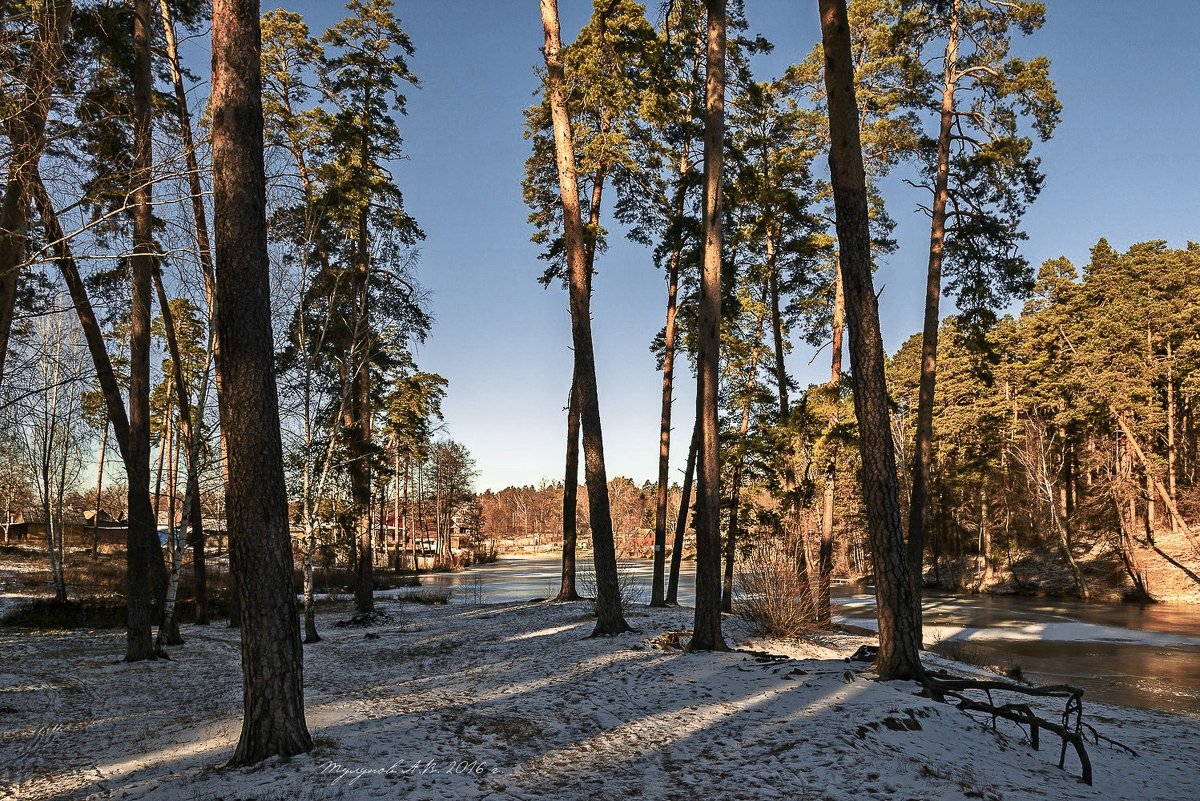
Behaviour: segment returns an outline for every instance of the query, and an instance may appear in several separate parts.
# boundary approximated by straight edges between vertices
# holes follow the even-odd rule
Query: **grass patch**
[[[396,596],[396,600],[400,602],[408,602],[426,605],[444,605],[448,604],[451,597],[451,591],[448,589],[431,589],[433,588],[414,591],[402,594]]]

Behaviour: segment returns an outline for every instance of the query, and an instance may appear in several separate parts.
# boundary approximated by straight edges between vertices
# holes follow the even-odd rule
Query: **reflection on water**
[[[926,644],[935,653],[984,666],[1019,667],[1025,678],[1036,683],[1065,683],[1085,689],[1087,699],[1200,716],[1200,609],[1194,606],[1097,603],[1019,597],[927,594],[923,606]],[[840,599],[843,620],[854,623],[868,623],[874,615],[873,596],[856,595]]]
[[[1194,606],[1093,603],[1019,597],[927,594],[924,600],[925,641],[932,651],[960,660],[986,666],[1019,667],[1026,679],[1038,683],[1068,683],[1085,689],[1087,699],[1200,716],[1200,608]],[[423,575],[423,586],[450,588],[452,602],[509,602],[551,597],[558,592],[561,571],[557,555],[505,556],[499,563],[474,567],[459,573]],[[868,625],[874,620],[874,598],[855,587],[834,587],[833,591],[842,622]],[[641,590],[647,602],[653,566],[650,559],[621,562],[621,568]],[[679,601],[686,606],[694,602],[694,563],[684,563],[680,578]],[[579,555],[580,576],[590,572],[590,554]]]
[[[556,555],[512,555],[503,557],[499,562],[471,567],[461,572],[428,574],[420,577],[424,587],[443,587],[451,590],[451,602],[474,603],[477,592],[484,603],[499,603],[552,597],[557,594],[561,580],[560,558]],[[642,602],[648,602],[652,577],[653,560],[630,560],[620,562],[620,570],[644,597]],[[684,562],[681,569],[678,596],[680,604],[691,605],[694,601],[694,562]],[[581,553],[577,561],[577,582],[582,595],[585,591],[591,571],[591,553]]]

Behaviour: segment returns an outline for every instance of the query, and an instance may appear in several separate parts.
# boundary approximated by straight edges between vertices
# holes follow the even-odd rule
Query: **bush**
[[[754,624],[759,633],[769,636],[793,637],[812,630],[814,622],[812,602],[806,583],[801,581],[796,572],[796,560],[792,549],[779,543],[770,542],[756,545],[748,549],[740,565],[734,588],[735,610]]]
[[[451,596],[451,591],[447,589],[425,589],[423,590],[413,591],[396,596],[396,601],[417,603],[425,605],[443,605],[448,604]]]
[[[627,610],[633,606],[645,604],[646,589],[637,578],[636,574],[631,568],[618,563],[617,579],[622,609]],[[592,600],[594,608],[597,591],[594,567],[588,566],[578,570],[577,581],[581,595]]]

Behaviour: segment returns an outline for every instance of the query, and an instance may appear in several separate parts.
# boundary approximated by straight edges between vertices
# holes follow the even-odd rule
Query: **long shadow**
[[[1200,576],[1159,548],[1156,544],[1152,544],[1152,549],[1164,559],[1187,575],[1189,579],[1200,586]]]
[[[422,785],[465,797],[514,782],[521,788],[552,786],[560,797],[620,796],[646,785],[645,797],[655,797],[654,782],[686,799],[717,785],[721,797],[752,797],[755,782],[773,783],[777,789],[812,785],[831,766],[848,773],[844,780],[869,786],[892,737],[910,736],[909,724],[930,708],[954,710],[906,695],[902,688],[867,683],[842,660],[762,660],[749,653],[685,654],[646,648],[642,635],[590,640],[579,609],[564,605],[560,614],[540,617],[537,626],[566,628],[543,636],[532,651],[527,640],[508,642],[496,659],[456,667],[455,654],[470,653],[473,639],[531,629],[503,624],[529,610],[523,604],[447,612],[432,638],[380,630],[384,638],[362,645],[356,631],[315,646],[327,650],[321,665],[333,674],[320,676],[306,670],[307,713],[319,750],[264,772],[298,770],[311,798],[333,788],[337,774],[321,773],[331,763],[371,770],[403,763],[400,772],[366,775],[354,787],[365,792],[363,782],[392,782],[398,790]],[[175,744],[174,756],[111,778],[106,784],[145,787],[167,775],[208,769],[226,756],[221,746],[187,754],[188,747],[207,745],[201,741]],[[397,657],[397,665],[380,666],[391,675],[363,685],[351,674],[346,694],[338,694],[339,668],[373,658]],[[486,761],[485,774],[405,773],[411,765],[432,760],[443,766],[459,762]],[[236,735],[238,708],[225,704],[203,725],[211,729],[227,719]],[[417,663],[421,649],[460,638],[459,648]],[[808,743],[831,751],[812,765],[794,763]],[[245,779],[246,771],[222,771],[206,778],[233,787]],[[550,676],[540,654],[556,652],[563,671]],[[416,670],[440,661],[445,674],[416,675]],[[236,654],[210,656],[230,661],[230,681],[237,682]],[[353,719],[322,726],[331,715],[349,713]],[[290,797],[286,777],[278,775],[281,797]],[[706,775],[706,765],[715,765],[729,775]],[[861,719],[869,711],[894,721]],[[160,753],[169,753],[169,744],[155,742]],[[156,719],[149,709],[141,716],[151,723]]]

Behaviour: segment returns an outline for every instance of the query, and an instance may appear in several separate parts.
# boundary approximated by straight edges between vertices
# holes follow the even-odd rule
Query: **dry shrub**
[[[753,623],[760,634],[768,636],[795,637],[814,628],[813,608],[806,584],[797,574],[795,553],[792,548],[772,541],[755,545],[748,549],[739,565],[734,588],[735,611]]]
[[[617,579],[622,609],[627,610],[634,606],[645,604],[646,588],[638,579],[633,569],[618,563]],[[594,606],[597,591],[594,567],[590,563],[581,569],[577,568],[577,582],[581,596],[592,600]]]
[[[431,606],[448,604],[452,595],[452,590],[439,588],[427,588],[396,595],[395,600],[399,602],[408,602]]]

